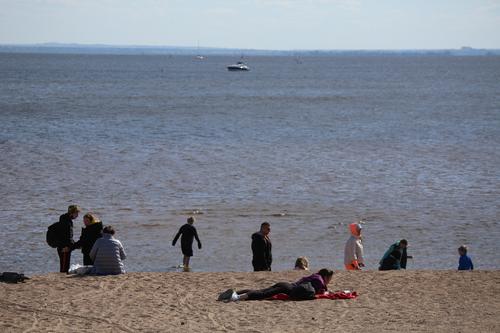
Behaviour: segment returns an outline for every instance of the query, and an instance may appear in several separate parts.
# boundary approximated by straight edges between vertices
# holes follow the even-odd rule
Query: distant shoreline
[[[500,56],[500,49],[479,49],[468,47],[463,47],[459,49],[439,49],[377,50],[270,50],[204,47],[200,48],[194,47],[158,46],[138,46],[100,45],[44,43],[45,44],[0,44],[0,53],[7,53],[78,54],[101,54],[124,55],[179,55],[194,56],[198,55],[211,56],[291,56],[299,57],[318,56],[378,56],[382,55],[387,56]]]

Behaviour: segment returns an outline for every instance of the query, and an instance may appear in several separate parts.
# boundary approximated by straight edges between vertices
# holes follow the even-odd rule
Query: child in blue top
[[[464,244],[458,248],[458,252],[460,255],[458,270],[473,270],[473,264],[471,259],[467,254],[467,248]]]

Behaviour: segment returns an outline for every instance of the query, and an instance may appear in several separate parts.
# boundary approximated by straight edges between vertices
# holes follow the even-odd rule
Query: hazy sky
[[[49,42],[96,44],[137,45],[206,46],[219,47],[267,49],[417,49],[456,48],[470,46],[477,48],[500,48],[500,0],[0,0],[0,44],[44,43]]]

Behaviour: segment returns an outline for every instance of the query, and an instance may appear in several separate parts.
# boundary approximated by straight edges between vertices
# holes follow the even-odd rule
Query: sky
[[[0,44],[64,43],[157,46],[189,46],[279,50],[299,50],[454,49],[466,46],[477,48],[500,48],[500,0],[0,0]]]

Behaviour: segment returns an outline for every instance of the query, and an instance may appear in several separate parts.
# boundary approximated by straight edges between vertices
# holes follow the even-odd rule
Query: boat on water
[[[227,69],[230,71],[248,71],[250,70],[248,66],[244,63],[242,61],[239,61],[235,64],[234,64],[227,66]]]

